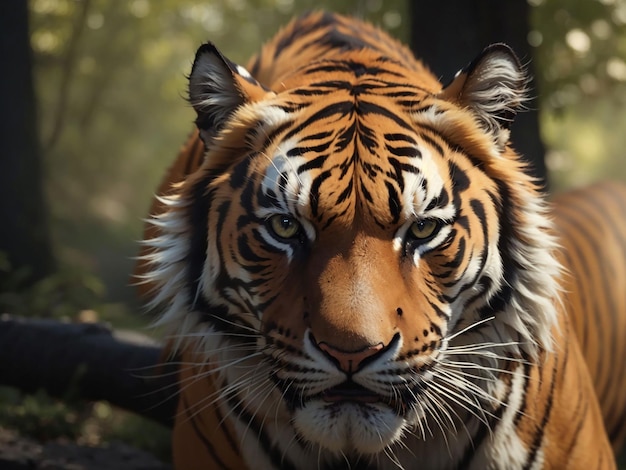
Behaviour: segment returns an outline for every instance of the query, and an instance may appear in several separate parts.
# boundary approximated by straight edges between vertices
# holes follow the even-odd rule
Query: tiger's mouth
[[[405,414],[411,403],[414,396],[410,398],[403,397],[401,393],[397,393],[395,398],[385,397],[370,390],[349,379],[344,382],[328,389],[318,395],[325,402],[331,404],[336,404],[351,403],[364,405],[371,404],[381,404],[387,406],[400,416]]]
[[[334,403],[348,401],[360,403],[365,403],[388,402],[383,397],[360,385],[351,380],[346,380],[345,382],[330,388],[321,393],[321,397],[325,402]]]

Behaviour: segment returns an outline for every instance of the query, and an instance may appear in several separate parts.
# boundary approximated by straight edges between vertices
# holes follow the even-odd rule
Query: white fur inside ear
[[[465,69],[458,73],[453,81],[440,94],[441,98],[458,103],[471,111],[483,129],[492,136],[497,148],[501,151],[509,140],[509,130],[510,124],[518,111],[522,110],[527,99],[527,76],[519,61],[511,49],[501,43],[489,47]]]
[[[524,103],[527,99],[526,76],[515,57],[505,51],[497,50],[489,53],[479,61],[476,67],[469,74],[464,87],[463,96],[469,105],[486,119],[511,120],[515,113],[523,108]]]

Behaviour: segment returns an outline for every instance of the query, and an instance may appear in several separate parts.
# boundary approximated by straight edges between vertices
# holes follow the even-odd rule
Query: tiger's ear
[[[252,77],[246,69],[235,64],[222,55],[212,43],[207,43],[198,48],[189,78],[189,101],[197,113],[196,123],[203,141],[208,145],[210,141],[219,131],[235,111],[242,105],[259,100],[270,92]]]
[[[509,137],[509,128],[516,114],[524,108],[524,104],[527,99],[527,76],[519,60],[511,48],[504,44],[493,44],[487,48],[465,68],[458,72],[452,82],[443,89],[439,97],[456,103],[471,110],[485,130],[493,135],[494,139],[501,149],[505,146]]]

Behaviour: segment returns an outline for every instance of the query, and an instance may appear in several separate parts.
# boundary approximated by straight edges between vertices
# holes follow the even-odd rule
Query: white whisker
[[[490,317],[486,318],[473,323],[459,331],[449,336],[445,337],[445,340],[450,341],[464,333],[480,325],[488,322],[495,319],[495,315]]]

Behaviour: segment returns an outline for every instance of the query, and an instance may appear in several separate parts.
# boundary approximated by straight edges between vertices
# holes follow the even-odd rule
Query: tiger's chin
[[[303,407],[294,412],[293,425],[302,438],[327,450],[334,454],[346,456],[353,454],[359,455],[379,453],[397,441],[401,438],[407,425],[407,420],[400,416],[385,403],[371,403],[344,401],[333,403],[329,403],[323,400],[312,400]]]

